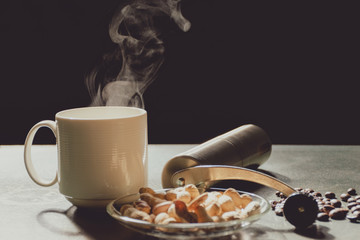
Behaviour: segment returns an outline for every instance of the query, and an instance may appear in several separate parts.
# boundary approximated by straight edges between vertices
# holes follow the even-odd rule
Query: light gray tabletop
[[[26,172],[23,161],[23,146],[0,146],[0,239],[102,239],[153,239],[127,229],[108,216],[105,210],[96,212],[77,208],[71,205],[58,191],[57,186],[45,188],[37,185],[31,181]],[[295,187],[311,188],[322,193],[332,191],[338,196],[352,186],[360,193],[360,146],[311,146],[275,145],[269,160],[259,168]],[[351,223],[347,220],[331,220],[327,222],[321,222],[317,221],[313,227],[304,232],[299,232],[282,217],[276,216],[271,210],[261,219],[232,237],[232,239],[357,239],[360,234],[360,225],[356,223]],[[196,145],[149,145],[149,186],[156,189],[161,188],[161,174],[164,164],[173,156],[195,146]],[[32,154],[37,168],[43,176],[51,177],[56,168],[56,146],[34,146]],[[231,181],[221,184],[260,194],[269,200],[276,199],[275,190],[257,185]]]

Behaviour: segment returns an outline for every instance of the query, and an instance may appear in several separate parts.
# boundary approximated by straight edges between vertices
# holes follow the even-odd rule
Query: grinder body
[[[176,156],[167,162],[162,173],[162,184],[164,188],[174,187],[171,182],[171,178],[175,173],[184,169],[201,165],[224,165],[240,167],[256,168],[265,162],[269,158],[272,149],[270,139],[263,129],[257,126],[251,124],[247,124],[239,127],[233,130],[216,137],[202,144]]]

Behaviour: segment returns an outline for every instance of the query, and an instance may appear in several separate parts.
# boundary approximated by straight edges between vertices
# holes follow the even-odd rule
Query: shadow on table
[[[329,228],[324,226],[318,225],[315,224],[308,228],[303,230],[289,229],[280,230],[278,229],[274,229],[257,224],[255,224],[245,229],[241,236],[244,238],[237,238],[242,240],[253,239],[272,239],[277,240],[288,239],[292,239],[288,234],[294,233],[310,239],[322,239],[331,240],[336,238],[333,235],[329,234]]]
[[[295,230],[294,232],[305,237],[311,238],[314,239],[334,239],[336,238],[332,235],[327,232],[329,232],[329,228],[315,224],[310,227],[306,229],[300,230]]]
[[[37,217],[38,222],[44,227],[55,234],[61,235],[65,238],[71,239],[71,237],[82,236],[87,236],[92,239],[102,239],[106,240],[119,239],[135,239],[139,240],[144,239],[156,239],[140,234],[138,234],[122,226],[108,215],[105,210],[97,210],[82,208],[78,208],[73,206],[66,210],[51,209],[40,212]]]
[[[153,240],[158,238],[146,236],[127,229],[113,219],[103,210],[94,210],[82,208],[78,208],[73,206],[66,210],[55,209],[51,209],[40,212],[37,217],[38,222],[44,227],[54,233],[63,236],[67,239],[75,238],[78,236],[85,236],[94,239],[108,240],[117,239],[135,239],[140,240],[144,239]],[[232,235],[215,239],[222,240],[241,240],[272,239],[277,240],[288,239],[288,234],[294,233],[312,239],[335,239],[332,235],[328,233],[329,228],[318,225],[314,225],[307,229],[302,231],[291,229],[275,229],[259,224],[254,224]]]

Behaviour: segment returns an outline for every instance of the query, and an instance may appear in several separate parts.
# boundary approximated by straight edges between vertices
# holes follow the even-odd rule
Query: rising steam
[[[118,45],[118,49],[113,53],[104,56],[102,65],[93,70],[86,79],[86,83],[90,94],[92,98],[92,105],[105,106],[103,105],[134,106],[144,108],[143,94],[148,86],[156,77],[157,72],[163,62],[164,45],[162,41],[159,37],[160,32],[154,25],[154,16],[165,15],[169,16],[184,32],[190,30],[190,22],[183,17],[180,10],[180,0],[136,0],[118,10],[114,15],[109,28],[109,34],[112,41]]]

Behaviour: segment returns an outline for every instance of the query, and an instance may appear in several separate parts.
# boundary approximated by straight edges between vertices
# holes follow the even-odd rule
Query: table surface
[[[0,239],[120,239],[154,239],[127,229],[114,220],[104,211],[91,211],[74,207],[59,193],[56,185],[51,187],[41,187],[35,184],[28,176],[23,163],[23,146],[0,146]],[[338,196],[352,186],[360,193],[360,160],[360,146],[282,145],[274,145],[270,159],[259,168],[294,187],[311,188],[322,193],[332,191]],[[317,222],[308,230],[301,232],[297,231],[282,217],[277,216],[271,210],[263,218],[231,237],[232,239],[356,239],[360,234],[360,225],[346,220],[331,220],[327,222]],[[164,164],[173,156],[191,148],[196,145],[149,145],[149,186],[156,189],[161,187],[161,174]],[[43,176],[50,178],[56,169],[56,147],[52,145],[40,145],[33,148],[32,155],[38,170]],[[259,194],[269,200],[276,199],[275,190],[255,184],[249,184],[242,182],[231,181],[222,184]]]

